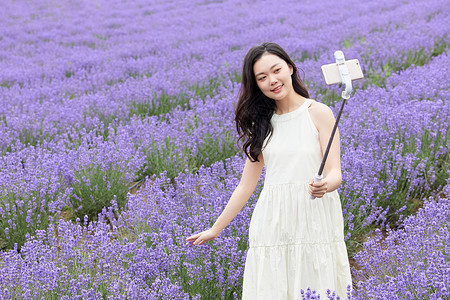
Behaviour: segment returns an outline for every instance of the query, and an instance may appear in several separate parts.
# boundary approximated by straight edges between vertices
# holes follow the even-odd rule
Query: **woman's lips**
[[[271,91],[275,93],[279,93],[280,92],[282,87],[284,86],[282,85],[279,86],[272,90]]]

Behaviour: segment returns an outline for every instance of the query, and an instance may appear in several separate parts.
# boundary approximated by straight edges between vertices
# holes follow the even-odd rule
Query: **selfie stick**
[[[315,174],[314,178],[314,182],[319,182],[323,179],[323,175],[322,175],[325,163],[333,140],[341,114],[343,110],[346,100],[350,98],[351,93],[353,89],[351,79],[348,68],[346,64],[344,55],[342,51],[335,51],[334,55],[339,71],[341,78],[342,83],[345,84],[345,89],[340,96],[344,99],[343,100],[332,131],[329,141],[320,166],[318,173]],[[315,200],[315,197],[311,195],[310,198]]]

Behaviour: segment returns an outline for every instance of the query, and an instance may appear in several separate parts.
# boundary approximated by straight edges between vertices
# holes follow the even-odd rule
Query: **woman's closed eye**
[[[265,79],[266,77],[267,76],[262,76],[257,79],[260,81],[261,81]]]

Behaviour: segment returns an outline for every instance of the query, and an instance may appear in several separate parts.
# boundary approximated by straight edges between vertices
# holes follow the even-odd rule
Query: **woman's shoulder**
[[[310,113],[311,114],[319,118],[329,116],[330,114],[333,115],[332,111],[330,107],[323,103],[317,102],[317,101],[313,99],[309,99],[312,100],[310,105],[308,106],[308,110]]]
[[[313,99],[310,100],[312,100],[310,105],[308,108],[309,113],[315,125],[319,128],[322,124],[326,124],[332,122],[334,123],[335,120],[334,115],[330,107],[323,103],[318,102]]]

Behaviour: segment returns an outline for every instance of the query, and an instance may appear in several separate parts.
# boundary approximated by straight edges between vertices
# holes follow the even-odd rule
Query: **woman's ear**
[[[290,75],[294,74],[293,73],[293,69],[292,65],[288,64],[289,69],[290,71]]]

